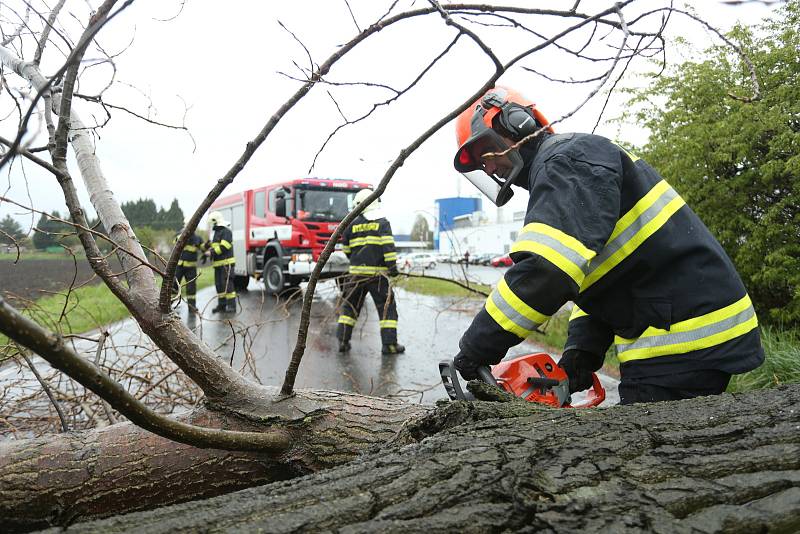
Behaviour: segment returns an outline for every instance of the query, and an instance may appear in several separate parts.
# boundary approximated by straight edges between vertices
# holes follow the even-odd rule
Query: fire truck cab
[[[352,209],[354,196],[359,190],[373,187],[367,183],[344,179],[302,178],[255,188],[221,198],[213,203],[210,210],[221,212],[232,230],[235,264],[235,283],[237,292],[246,290],[250,278],[263,279],[267,293],[275,294],[309,279],[321,252],[340,222]],[[349,261],[338,245],[321,272],[321,278],[329,278],[348,273]]]

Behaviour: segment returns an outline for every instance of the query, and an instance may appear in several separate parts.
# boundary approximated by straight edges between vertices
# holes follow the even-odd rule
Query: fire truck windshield
[[[337,222],[342,220],[352,208],[354,195],[358,191],[352,190],[339,190],[326,188],[297,189],[297,218],[304,221]]]

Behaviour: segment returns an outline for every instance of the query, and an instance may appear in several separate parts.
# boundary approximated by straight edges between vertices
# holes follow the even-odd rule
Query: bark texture
[[[390,444],[348,464],[311,475],[213,498],[74,526],[80,532],[260,531],[265,532],[323,531],[352,532],[650,532],[673,533],[744,532],[800,532],[800,384],[769,390],[675,402],[615,407],[599,410],[550,409],[519,402],[495,403],[450,403],[408,424]]]
[[[253,398],[254,407],[248,418],[209,408],[199,409],[183,418],[186,422],[211,427],[250,431],[279,428],[289,430],[295,439],[291,450],[280,456],[196,448],[167,440],[126,422],[91,431],[67,433],[36,439],[0,443],[0,525],[3,532],[28,530],[66,524],[94,517],[103,517],[219,495],[231,491],[295,477],[349,462],[371,448],[385,443],[394,436],[408,418],[423,413],[426,408],[398,401],[325,391],[300,392],[294,397],[276,403],[273,389],[265,388],[260,402]]]

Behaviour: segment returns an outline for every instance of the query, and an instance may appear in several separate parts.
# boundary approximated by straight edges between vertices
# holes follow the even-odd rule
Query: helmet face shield
[[[518,150],[514,149],[501,156],[484,157],[485,154],[505,152],[510,146],[499,134],[490,129],[486,129],[458,149],[454,162],[455,168],[463,174],[471,183],[497,206],[502,206],[514,195],[510,187],[514,179],[524,166],[524,162]]]

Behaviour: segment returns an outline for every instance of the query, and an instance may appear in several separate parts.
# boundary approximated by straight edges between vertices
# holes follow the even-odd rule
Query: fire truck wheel
[[[286,281],[281,260],[278,258],[272,258],[267,261],[263,273],[263,278],[267,294],[276,295],[283,291]]]

